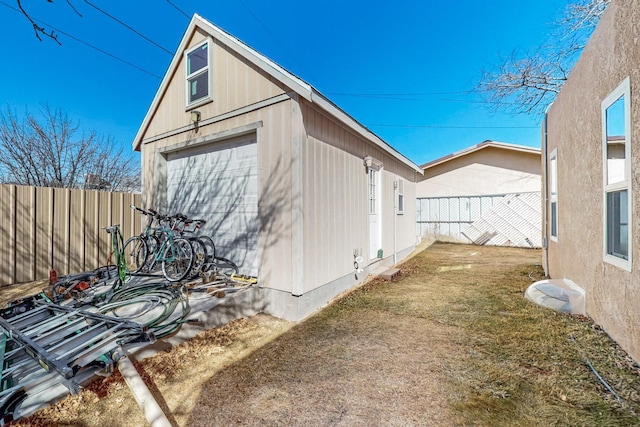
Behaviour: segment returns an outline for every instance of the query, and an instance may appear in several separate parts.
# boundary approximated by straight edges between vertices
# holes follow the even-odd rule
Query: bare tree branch
[[[566,34],[576,33],[582,30],[592,31],[596,26],[611,0],[576,0],[576,2],[568,5],[563,16],[556,22],[556,27],[563,29]]]
[[[127,156],[122,148],[116,150],[114,141],[109,137],[102,137],[94,131],[81,132],[78,124],[74,122],[63,112],[44,105],[39,116],[26,112],[22,118],[8,107],[0,112],[0,181],[4,183],[52,187],[95,189],[111,191],[140,191],[140,168],[131,156]]]
[[[22,4],[22,0],[15,0],[21,12],[29,21],[34,29],[35,35],[38,40],[42,41],[41,35],[42,35],[55,41],[59,46],[61,43],[58,39],[57,33],[56,35],[53,30],[47,31],[43,26],[38,25],[28,12],[24,8]],[[66,2],[69,6],[78,16],[82,17],[82,16],[70,0],[66,0]],[[53,0],[45,0],[49,3],[53,3]]]
[[[42,41],[40,34],[50,38],[60,45],[61,45],[57,38],[52,29],[48,34],[45,29],[45,28],[38,25],[36,23],[22,6],[22,0],[16,0],[18,6],[20,10],[23,14],[30,22],[34,30],[36,36],[38,40]],[[51,3],[52,3],[52,0],[46,0]]]
[[[553,100],[564,84],[579,55],[610,1],[611,0],[576,0],[566,7],[562,17],[554,23],[555,29],[552,33],[552,43],[548,46],[542,46],[535,51],[521,53],[516,51],[502,59],[501,64],[489,71],[483,70],[475,90],[483,95],[493,111],[504,111],[514,114],[528,114],[541,112]]]
[[[82,17],[82,15],[71,2],[70,0],[66,0],[67,3],[76,14],[80,17]]]

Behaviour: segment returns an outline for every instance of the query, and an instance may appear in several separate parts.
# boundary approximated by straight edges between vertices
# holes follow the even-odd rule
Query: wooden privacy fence
[[[0,228],[2,235],[0,246],[0,286],[48,278],[49,268],[54,267],[60,275],[92,270],[107,264],[111,248],[110,237],[103,228],[110,225],[120,224],[125,239],[140,232],[142,219],[129,205],[141,206],[141,196],[136,194],[8,185],[0,185],[0,201],[1,205]]]

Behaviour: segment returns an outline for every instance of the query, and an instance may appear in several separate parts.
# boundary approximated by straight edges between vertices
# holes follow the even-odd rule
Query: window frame
[[[549,170],[550,176],[549,183],[550,221],[549,219],[550,227],[549,233],[551,241],[558,242],[558,236],[559,232],[558,227],[559,223],[558,216],[558,185],[557,162],[558,164],[557,155],[557,147],[549,154]],[[553,209],[555,204],[555,210]]]
[[[397,191],[396,210],[396,214],[399,215],[403,215],[404,213],[404,200],[405,202],[404,193],[404,180],[402,179],[398,179],[397,184]]]
[[[185,74],[185,112],[212,101],[212,71],[211,73],[212,54],[211,50],[212,44],[212,39],[209,37],[184,52]],[[207,72],[207,95],[190,102],[190,81]],[[207,62],[206,66],[192,73],[188,74],[189,55],[206,45],[207,47]]]
[[[368,169],[368,209],[369,215],[377,215],[377,189],[378,171],[372,168]]]
[[[632,192],[631,169],[632,162],[631,155],[631,105],[630,78],[627,77],[601,102],[602,134],[603,187],[603,204],[602,208],[603,226],[603,260],[608,263],[630,272],[632,268],[632,248],[633,244],[632,229],[633,220],[632,213]],[[624,180],[609,184],[607,129],[607,109],[616,103],[623,96],[625,144]],[[609,218],[609,195],[615,193],[621,193],[626,191],[627,197],[626,215],[627,221],[627,258],[613,254],[614,249],[610,247],[610,243],[616,241],[615,236],[609,236],[609,226],[614,218]],[[622,238],[618,236],[618,241]]]

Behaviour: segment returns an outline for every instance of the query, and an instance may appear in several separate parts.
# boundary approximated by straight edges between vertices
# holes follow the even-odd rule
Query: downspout
[[[398,205],[397,207],[398,199],[398,180],[394,180],[394,185],[393,183],[394,191],[394,196],[393,229],[393,265],[395,266],[397,263],[397,243],[396,239],[397,233],[397,225]]]
[[[548,186],[549,182],[548,171],[548,132],[547,128],[548,124],[548,112],[553,103],[550,103],[546,109],[545,108],[543,126],[544,126],[542,142],[542,148],[544,179],[543,206],[542,220],[543,240],[543,267],[546,276],[549,276],[549,259],[548,248],[549,244],[548,209],[548,197],[549,191]]]

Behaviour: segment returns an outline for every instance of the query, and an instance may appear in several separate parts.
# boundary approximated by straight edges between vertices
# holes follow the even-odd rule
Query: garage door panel
[[[259,264],[258,238],[259,230],[258,200],[259,188],[257,173],[257,146],[254,135],[252,139],[246,137],[221,144],[213,144],[170,154],[167,159],[167,195],[170,213],[180,212],[194,218],[203,218],[208,222],[201,228],[201,233],[209,235],[213,238],[218,255],[231,259],[239,265],[243,273],[257,275]]]

